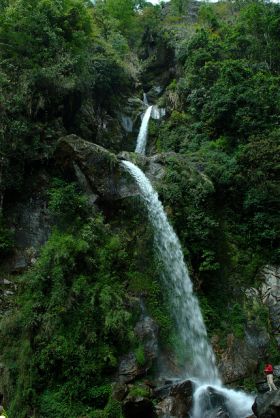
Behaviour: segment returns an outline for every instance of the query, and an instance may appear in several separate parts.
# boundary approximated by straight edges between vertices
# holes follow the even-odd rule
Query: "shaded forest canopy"
[[[48,175],[43,192],[52,221],[52,231],[35,264],[22,274],[13,275],[18,291],[7,311],[1,314],[0,360],[6,367],[2,385],[7,395],[9,417],[122,417],[121,405],[111,397],[111,383],[115,377],[121,355],[132,349],[140,363],[145,361],[142,347],[133,333],[141,309],[132,300],[143,296],[147,310],[159,325],[161,349],[171,352],[176,341],[167,304],[159,278],[160,267],[153,252],[152,233],[140,202],[100,202],[92,207],[73,177],[67,176],[54,160],[58,138],[72,133],[117,153],[123,150],[133,151],[135,139],[126,134],[120,123],[120,115],[131,97],[142,99],[143,90],[167,112],[163,120],[150,122],[149,153],[168,153],[165,177],[156,185],[170,220],[179,236],[201,305],[210,336],[219,335],[222,346],[229,331],[239,338],[244,337],[244,323],[253,317],[270,331],[269,319],[263,307],[248,306],[241,289],[259,285],[258,273],[266,265],[279,265],[279,240],[280,70],[280,5],[252,0],[222,1],[214,5],[180,0],[154,6],[145,0],[76,0],[2,0],[0,4],[0,240],[1,271],[5,275],[6,263],[16,252],[15,236],[10,220],[10,208],[29,193],[26,181],[41,182],[32,176],[39,167]],[[272,342],[268,355],[272,361],[280,361],[272,335]],[[161,95],[152,96],[154,86],[161,86]]]

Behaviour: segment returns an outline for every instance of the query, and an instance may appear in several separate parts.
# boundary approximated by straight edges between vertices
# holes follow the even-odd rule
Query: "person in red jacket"
[[[274,383],[273,378],[273,366],[270,364],[266,364],[264,369],[264,373],[265,373],[267,377],[267,381],[269,388],[270,391],[275,390],[277,390],[277,388]]]

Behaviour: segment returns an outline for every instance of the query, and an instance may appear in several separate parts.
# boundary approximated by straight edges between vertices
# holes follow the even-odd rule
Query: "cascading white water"
[[[143,96],[143,101],[146,106],[148,106],[149,105],[146,93],[144,93]]]
[[[242,392],[224,388],[218,374],[213,351],[207,340],[207,333],[197,299],[193,293],[193,288],[184,259],[180,243],[176,234],[169,222],[156,192],[147,178],[141,170],[131,162],[121,161],[124,167],[137,182],[148,211],[149,218],[153,226],[155,245],[160,259],[163,265],[162,275],[168,294],[171,309],[176,322],[177,331],[183,344],[187,348],[188,366],[181,377],[193,379],[195,387],[191,418],[216,418],[220,408],[212,404],[210,391],[214,391],[215,395],[220,397],[225,408],[229,413],[230,418],[245,418],[251,415],[254,398]]]
[[[216,418],[218,416],[218,410],[217,405],[213,402],[209,391],[214,391],[214,400],[218,395],[224,406],[225,410],[229,412],[231,418],[246,418],[252,415],[252,410],[251,408],[254,402],[254,397],[248,395],[243,392],[225,388],[220,385],[211,385],[211,388],[207,385],[199,385],[194,393],[194,399],[193,403],[194,405],[191,417],[194,418]]]
[[[154,105],[152,110],[151,117],[154,119],[158,120],[165,116],[166,112],[167,111],[163,108],[159,108],[158,106]]]
[[[145,112],[141,125],[137,140],[137,142],[135,152],[141,154],[145,154],[148,132],[148,126],[153,106],[149,106]]]
[[[125,168],[135,179],[140,189],[148,210],[149,217],[154,229],[154,238],[157,251],[164,268],[162,274],[165,286],[167,290],[171,309],[176,322],[178,333],[184,346],[188,351],[188,357],[192,366],[188,365],[188,369],[185,370],[185,377],[196,377],[201,383],[216,384],[220,383],[217,369],[215,363],[215,357],[211,347],[208,343],[206,330],[197,299],[193,293],[193,287],[185,264],[181,247],[177,236],[169,222],[156,192],[147,178],[141,170],[131,162],[123,161],[122,163]]]

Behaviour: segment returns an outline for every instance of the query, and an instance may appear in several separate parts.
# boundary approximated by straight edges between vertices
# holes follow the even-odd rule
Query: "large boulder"
[[[164,160],[158,156],[149,158],[144,156],[138,156],[133,153],[125,152],[121,153],[117,156],[104,148],[100,146],[84,140],[75,135],[69,135],[59,140],[55,156],[58,164],[64,171],[74,174],[84,191],[91,196],[92,202],[98,198],[111,201],[139,195],[139,190],[133,178],[125,170],[122,164],[122,160],[129,160],[139,165],[153,182],[159,180],[164,174]]]
[[[84,140],[75,135],[69,135],[59,140],[56,152],[56,158],[61,168],[67,171],[75,171],[78,181],[81,181],[81,173],[83,174],[82,183],[82,188],[87,181],[87,187],[91,187],[91,191],[104,199],[113,200],[120,197],[118,191],[119,187],[118,186],[121,173],[120,167],[116,156],[104,148],[100,146]]]
[[[146,374],[147,370],[146,368],[138,363],[135,353],[131,352],[122,357],[120,364],[119,365],[118,374],[118,378],[119,382],[124,383],[128,383],[133,381],[137,378],[142,376]]]
[[[185,380],[172,383],[169,383],[155,389],[154,395],[159,401],[156,406],[157,416],[161,418],[173,417],[180,418],[185,418],[190,416],[190,412],[192,407],[192,400],[193,386],[191,380]]]
[[[257,396],[254,404],[253,405],[252,409],[257,418],[279,418],[280,416],[280,390],[276,390],[278,391],[265,392],[267,393],[263,394]]]
[[[209,386],[208,388],[201,392],[199,399],[198,400],[199,404],[198,407],[200,412],[196,411],[196,414],[200,413],[203,418],[231,418],[230,412],[226,404],[227,400],[226,396],[222,393],[218,391],[214,388]]]
[[[227,338],[227,348],[220,353],[219,369],[225,383],[230,383],[251,375],[253,373],[257,371],[259,360],[261,360],[269,343],[269,336],[266,330],[258,327],[253,324],[247,324],[245,331],[245,335],[243,339],[236,338],[233,334],[229,334]]]

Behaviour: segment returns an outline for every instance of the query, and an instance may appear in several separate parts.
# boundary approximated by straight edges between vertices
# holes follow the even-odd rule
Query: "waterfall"
[[[144,93],[143,96],[143,101],[146,106],[148,106],[149,105],[146,93]]]
[[[156,249],[162,265],[162,277],[169,301],[172,313],[176,322],[176,329],[181,341],[186,349],[185,356],[187,363],[181,379],[188,378],[193,380],[194,385],[193,408],[191,412],[191,418],[215,418],[219,416],[227,416],[231,418],[245,418],[252,415],[252,405],[255,398],[242,392],[223,387],[219,377],[212,348],[208,342],[206,329],[200,309],[198,301],[193,292],[193,288],[184,259],[179,240],[175,232],[169,223],[162,204],[159,199],[157,193],[153,188],[150,182],[141,170],[131,162],[122,161],[123,168],[132,175],[138,185],[147,209],[149,218],[154,230],[154,240]]]
[[[217,369],[215,363],[215,357],[211,347],[208,343],[207,337],[207,333],[199,306],[198,301],[193,292],[193,288],[184,259],[181,247],[177,236],[169,222],[156,192],[153,188],[150,182],[141,170],[131,162],[126,161],[122,161],[123,165],[136,181],[140,189],[147,208],[149,217],[154,229],[154,238],[155,244],[160,260],[163,264],[162,275],[165,287],[167,289],[170,305],[176,324],[178,334],[184,346],[188,351],[188,357],[191,363],[185,371],[185,377],[193,377],[198,379],[201,383],[216,384],[220,383]]]
[[[135,152],[141,154],[145,154],[148,132],[148,126],[153,106],[149,106],[145,112],[141,125],[137,140],[137,144],[136,147]]]

